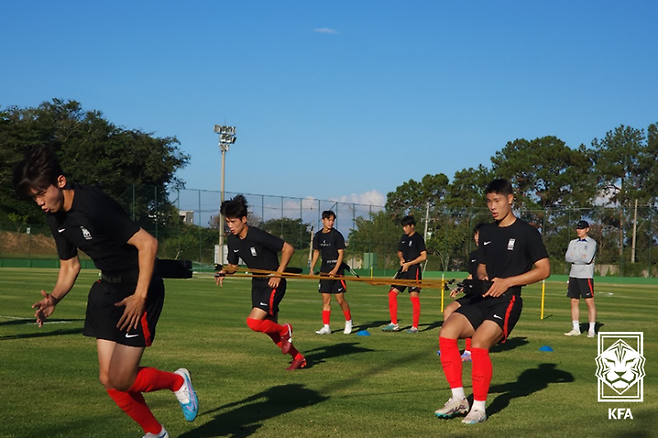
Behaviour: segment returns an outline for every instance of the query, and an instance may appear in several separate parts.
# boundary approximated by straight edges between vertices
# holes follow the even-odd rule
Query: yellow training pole
[[[444,293],[445,287],[444,278],[444,274],[442,274],[441,285],[441,304],[440,309],[442,313],[444,309]]]
[[[541,303],[541,307],[540,318],[542,321],[544,318],[544,311],[545,291],[545,280],[543,280],[542,283]]]

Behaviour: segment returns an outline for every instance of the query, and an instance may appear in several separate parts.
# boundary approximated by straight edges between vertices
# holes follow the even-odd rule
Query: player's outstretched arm
[[[67,260],[60,260],[60,267],[57,282],[50,295],[43,290],[39,291],[43,297],[42,300],[32,305],[32,309],[36,309],[35,316],[38,326],[41,327],[45,321],[54,311],[56,306],[66,295],[71,289],[76,280],[80,270],[80,264],[79,259],[77,256]]]

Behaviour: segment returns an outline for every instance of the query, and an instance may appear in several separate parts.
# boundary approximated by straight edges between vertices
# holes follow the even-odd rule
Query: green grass
[[[547,282],[545,318],[540,321],[540,285],[524,288],[524,312],[508,343],[493,348],[494,377],[488,401],[489,421],[475,426],[464,426],[458,419],[438,420],[432,413],[450,397],[437,354],[437,332],[442,320],[438,290],[423,291],[420,334],[383,333],[379,327],[388,322],[387,288],[350,283],[348,296],[357,330],[367,328],[372,336],[343,335],[340,309],[333,303],[332,336],[317,336],[313,332],[321,327],[321,301],[314,281],[291,280],[282,306],[281,321],[291,322],[295,328],[294,343],[313,364],[308,370],[284,372],[290,356],[283,356],[267,336],[250,331],[243,320],[250,309],[250,281],[228,278],[221,289],[207,273],[205,278],[166,281],[167,295],[154,346],[146,350],[142,364],[171,371],[183,365],[191,370],[202,408],[196,422],[186,424],[173,395],[163,390],[145,396],[154,413],[174,437],[369,437],[378,438],[433,437],[655,437],[658,421],[658,358],[657,285],[597,284],[597,303],[602,331],[643,331],[645,360],[644,403],[598,403],[596,371],[597,339],[567,338],[562,334],[571,327],[564,282]],[[81,335],[87,290],[98,274],[84,270],[68,297],[60,304],[50,323],[39,329],[32,321],[31,304],[39,299],[39,289],[53,287],[56,270],[2,268],[0,278],[0,437],[141,437],[141,429],[115,406],[98,383],[95,342]],[[608,408],[631,408],[634,420],[608,420]],[[399,312],[402,326],[410,322],[411,306],[406,295],[400,295]],[[470,363],[463,368],[466,391],[470,392]],[[538,351],[544,344],[553,347],[553,352]]]

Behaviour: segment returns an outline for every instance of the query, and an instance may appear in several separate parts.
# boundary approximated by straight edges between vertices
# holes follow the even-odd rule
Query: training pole
[[[544,318],[544,311],[545,291],[545,280],[542,280],[542,288],[541,299],[541,303],[540,320],[543,320]]]
[[[442,313],[444,309],[444,295],[445,285],[444,274],[442,274],[441,283],[441,304],[440,309]]]

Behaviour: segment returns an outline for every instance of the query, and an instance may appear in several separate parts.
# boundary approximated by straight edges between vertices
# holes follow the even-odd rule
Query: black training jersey
[[[234,265],[238,265],[238,259],[242,259],[247,266],[252,269],[257,269],[275,271],[279,268],[278,252],[283,249],[284,241],[254,226],[249,226],[245,238],[241,239],[237,236],[232,234],[228,236],[227,240],[228,246],[228,263]]]
[[[141,228],[131,220],[119,204],[113,199],[96,188],[82,185],[72,186],[74,196],[70,211],[47,214],[47,221],[56,243],[58,255],[61,260],[68,260],[76,256],[79,249],[88,255],[94,262],[97,268],[106,273],[118,273],[138,269],[138,248],[126,243]]]
[[[499,227],[495,224],[486,225],[480,229],[478,253],[478,260],[480,264],[486,264],[488,279],[499,278],[506,278],[520,275],[531,270],[534,263],[543,258],[548,258],[548,254],[539,231],[524,221],[517,218],[513,224],[507,227]]]
[[[401,238],[400,242],[398,246],[398,251],[402,252],[402,255],[405,262],[408,262],[413,260],[420,256],[421,252],[426,251],[425,243],[423,237],[416,232],[410,236],[403,234]]]
[[[469,256],[468,269],[468,273],[473,277],[471,278],[477,279],[477,271],[479,263],[478,258],[478,250],[477,250],[470,252]]]
[[[327,234],[322,231],[317,232],[314,236],[313,243],[313,250],[319,250],[322,259],[321,272],[328,272],[335,267],[339,255],[338,250],[345,249],[345,243],[343,235],[339,232],[332,228]]]

